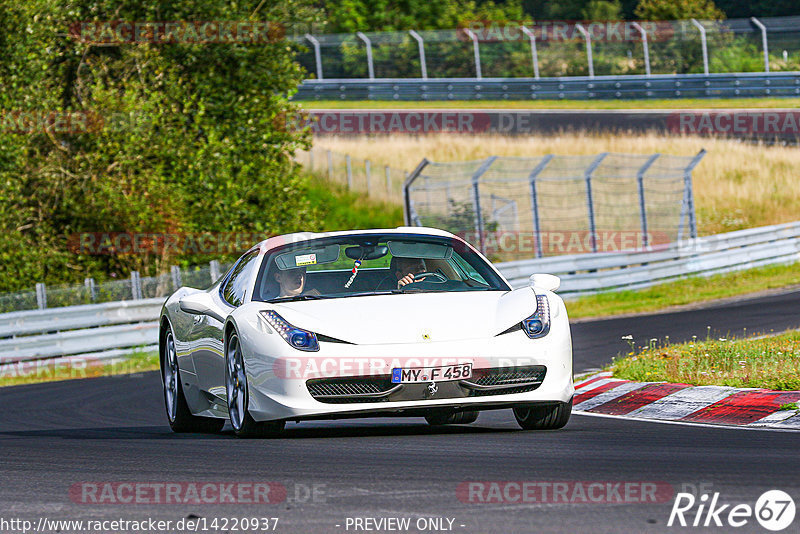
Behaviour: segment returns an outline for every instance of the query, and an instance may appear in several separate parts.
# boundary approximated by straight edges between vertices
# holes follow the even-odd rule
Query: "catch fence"
[[[775,17],[756,19],[649,21],[538,21],[476,22],[457,29],[428,31],[373,32],[317,35],[299,33],[289,38],[301,46],[297,54],[298,61],[315,80],[376,79],[417,79],[546,78],[572,76],[613,76],[673,74],[692,74],[795,71],[800,70],[800,17]]]
[[[691,157],[658,154],[638,155],[604,153],[590,156],[490,157],[483,160],[445,163],[422,161],[406,182],[404,188],[406,224],[442,228],[465,238],[494,261],[511,261],[536,257],[578,253],[652,249],[697,236],[691,173],[706,152],[702,151]]]

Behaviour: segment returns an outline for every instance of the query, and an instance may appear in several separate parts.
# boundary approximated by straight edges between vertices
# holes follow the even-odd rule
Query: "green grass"
[[[323,230],[328,231],[377,228],[393,228],[404,224],[402,206],[396,204],[377,201],[369,198],[366,194],[348,191],[340,185],[311,176],[308,181],[306,196],[321,216]]]
[[[759,339],[709,339],[699,342],[657,346],[654,340],[637,352],[633,350],[623,359],[615,360],[611,368],[614,377],[636,381],[660,381],[698,385],[712,385],[780,390],[800,390],[800,331],[793,331],[788,333]],[[638,340],[632,340],[632,347]]]
[[[636,291],[605,292],[568,301],[567,308],[571,318],[605,316],[656,311],[668,307],[693,304],[800,284],[800,265],[796,264],[786,265],[775,265],[706,277],[693,277]]]
[[[792,410],[796,411],[800,409],[797,403],[785,403],[787,404],[783,404],[778,408],[781,410]]]
[[[800,108],[800,98],[790,97],[771,97],[767,98],[671,99],[621,100],[533,100],[469,101],[376,101],[303,101],[297,102],[306,110],[330,109],[509,109],[572,109],[581,110],[648,109],[721,109],[744,108]]]
[[[104,376],[131,374],[159,369],[159,360],[157,352],[142,352],[133,353],[126,357],[112,362],[92,365],[90,361],[78,362],[72,365],[55,365],[53,361],[44,360],[36,364],[22,366],[0,372],[0,387],[27,384]]]

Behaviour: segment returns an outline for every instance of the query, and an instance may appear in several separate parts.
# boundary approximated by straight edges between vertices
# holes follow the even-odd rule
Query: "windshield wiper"
[[[320,295],[314,295],[309,294],[305,295],[299,295],[280,297],[275,298],[267,301],[271,303],[280,302],[287,302],[309,300],[316,300],[320,299],[333,298],[332,296]]]

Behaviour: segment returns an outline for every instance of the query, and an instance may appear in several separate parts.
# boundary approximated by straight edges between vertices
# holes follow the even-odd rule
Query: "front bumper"
[[[569,326],[564,313],[561,320],[553,322],[549,335],[539,339],[530,339],[521,331],[480,339],[388,345],[355,345],[320,341],[320,352],[302,353],[282,341],[261,347],[256,343],[243,343],[249,390],[249,412],[256,421],[284,419],[292,420],[383,415],[417,415],[430,408],[449,408],[457,410],[486,409],[530,403],[568,402],[574,393],[572,378],[572,350]],[[322,379],[365,377],[384,381],[394,367],[425,367],[455,364],[472,361],[474,376],[479,376],[487,370],[540,367],[546,369],[542,379],[533,387],[474,394],[478,389],[458,381],[437,381],[437,392],[432,395],[426,394],[427,384],[410,384],[393,391],[385,397],[360,399],[356,402],[336,402],[313,396],[308,386]],[[247,328],[239,324],[240,336]],[[253,340],[264,338],[260,332]]]

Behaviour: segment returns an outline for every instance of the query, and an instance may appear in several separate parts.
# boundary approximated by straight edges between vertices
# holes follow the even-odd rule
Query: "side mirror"
[[[560,278],[557,276],[549,274],[540,273],[538,274],[534,274],[530,276],[530,285],[531,287],[554,292],[560,287]]]
[[[224,317],[216,311],[214,303],[211,295],[204,291],[196,292],[183,296],[179,301],[179,306],[181,310],[187,313],[195,315],[207,315],[221,322],[225,321]]]

